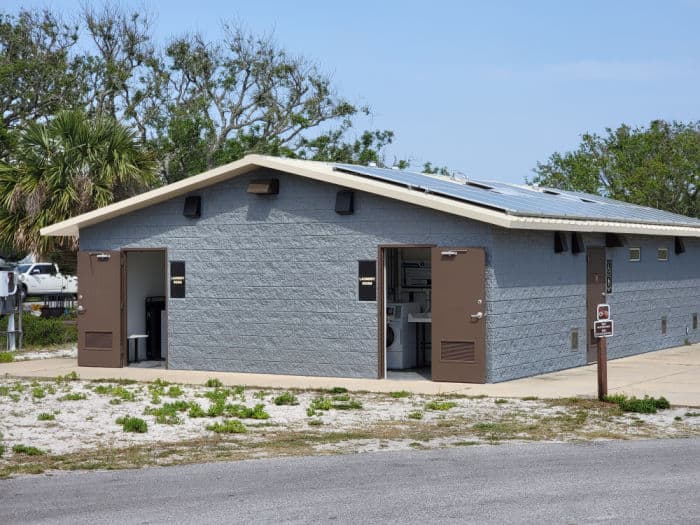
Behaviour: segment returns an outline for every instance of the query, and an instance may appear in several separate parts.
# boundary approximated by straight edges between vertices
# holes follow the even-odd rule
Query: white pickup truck
[[[50,263],[32,263],[30,264],[21,264],[16,268],[19,275],[18,288],[23,297],[30,296],[59,295],[77,295],[77,277],[73,276],[65,276],[61,274],[57,265]]]

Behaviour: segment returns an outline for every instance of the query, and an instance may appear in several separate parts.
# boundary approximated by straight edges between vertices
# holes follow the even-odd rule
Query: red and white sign
[[[597,320],[609,320],[611,319],[610,312],[610,306],[607,304],[598,304],[596,309],[597,313]]]

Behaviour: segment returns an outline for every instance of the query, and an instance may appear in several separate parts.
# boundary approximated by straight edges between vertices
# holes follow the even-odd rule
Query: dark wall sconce
[[[555,253],[560,253],[568,251],[568,247],[567,243],[566,234],[562,232],[554,232],[554,249]]]
[[[354,213],[354,192],[349,190],[342,190],[337,192],[336,198],[335,209],[335,213],[342,215],[349,215]]]
[[[189,196],[185,198],[183,213],[184,217],[195,219],[201,217],[201,196]]]
[[[675,254],[681,254],[685,252],[685,247],[683,239],[679,237],[674,237],[674,248]]]
[[[571,248],[572,254],[584,253],[585,247],[583,241],[581,233],[577,232],[571,232]]]

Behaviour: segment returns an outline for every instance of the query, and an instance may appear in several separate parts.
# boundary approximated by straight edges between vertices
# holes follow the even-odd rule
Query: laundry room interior
[[[390,379],[431,379],[431,247],[393,247],[384,249],[385,293],[385,353],[386,377]]]

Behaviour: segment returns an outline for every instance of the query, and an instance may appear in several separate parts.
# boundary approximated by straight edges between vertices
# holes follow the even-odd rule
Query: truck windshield
[[[26,273],[32,265],[28,264],[21,264],[23,265],[19,265],[17,268],[18,273]]]

